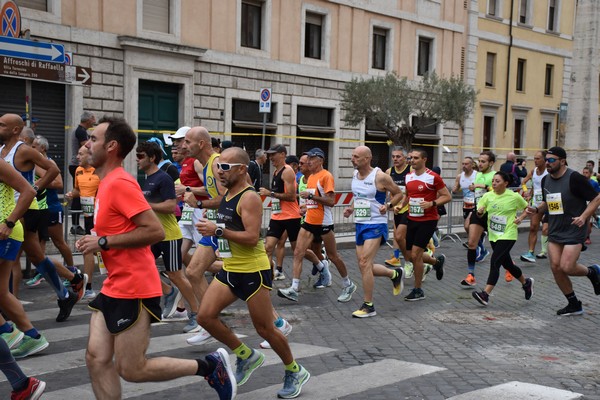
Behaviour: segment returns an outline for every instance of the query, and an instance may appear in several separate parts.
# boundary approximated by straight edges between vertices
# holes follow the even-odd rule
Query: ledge
[[[118,36],[118,41],[121,47],[126,48],[151,50],[163,53],[170,53],[174,55],[195,58],[199,58],[206,53],[206,49],[199,48],[157,41],[155,40],[145,39],[129,36]]]

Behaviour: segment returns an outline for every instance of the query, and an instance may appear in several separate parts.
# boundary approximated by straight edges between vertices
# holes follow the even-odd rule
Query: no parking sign
[[[270,113],[271,111],[271,89],[269,88],[261,88],[260,91],[259,108],[259,112],[262,113]]]

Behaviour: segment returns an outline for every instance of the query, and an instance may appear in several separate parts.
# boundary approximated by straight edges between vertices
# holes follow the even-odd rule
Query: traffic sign
[[[4,56],[22,58],[30,60],[43,61],[47,61],[57,63],[65,63],[65,51],[63,45],[46,42],[39,42],[31,40],[0,36],[0,56]]]
[[[260,91],[259,108],[259,112],[262,113],[270,113],[271,111],[271,89],[269,88],[262,88]]]
[[[0,12],[1,24],[1,35],[10,37],[19,38],[21,31],[21,21],[20,12],[18,6],[12,1],[7,1],[2,8]]]
[[[14,78],[35,80],[66,84],[92,85],[92,70],[88,68],[48,62],[7,57],[0,57],[0,75]]]

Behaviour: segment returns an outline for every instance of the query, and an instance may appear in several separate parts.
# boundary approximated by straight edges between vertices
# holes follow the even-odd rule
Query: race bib
[[[314,199],[310,199],[306,198],[306,205],[307,209],[314,209],[318,208],[318,204]],[[315,192],[316,194],[316,189],[306,189],[308,192],[314,196]]]
[[[94,207],[95,197],[81,197],[80,199],[82,208],[82,212],[84,216],[85,217],[90,217],[94,216]]]
[[[355,221],[367,221],[371,219],[371,210],[370,203],[367,199],[355,198],[354,203],[354,215]]]
[[[206,209],[205,218],[210,221],[216,223],[217,219],[217,215],[218,211],[217,209]]]
[[[552,193],[546,195],[546,202],[548,207],[548,211],[550,215],[560,215],[564,214],[564,210],[562,200],[561,193]]]
[[[272,210],[272,214],[280,214],[282,210],[281,209],[281,203],[280,199],[272,198],[271,204]]]
[[[487,191],[483,188],[476,188],[474,194],[474,201],[476,205],[477,203],[486,192]]]
[[[538,207],[541,203],[543,200],[543,193],[539,192],[538,193],[534,192],[533,199],[533,205],[536,207]]]
[[[489,224],[489,228],[496,233],[500,234],[500,235],[504,233],[506,229],[507,221],[507,216],[492,215]]]
[[[424,201],[424,198],[410,198],[409,201],[409,216],[414,217],[423,217],[424,215],[424,210],[421,206],[420,204]]]
[[[194,208],[191,207],[186,204],[183,208],[180,220],[181,225],[192,225],[193,221],[192,220],[192,216],[194,212]]]
[[[224,258],[232,258],[232,253],[230,247],[229,242],[226,238],[218,237],[218,252],[217,257]],[[218,223],[217,226],[223,228],[221,229],[225,229],[225,224],[223,223]]]
[[[473,192],[469,192],[468,194],[464,196],[463,201],[463,208],[466,209],[473,209],[475,206],[475,195]]]

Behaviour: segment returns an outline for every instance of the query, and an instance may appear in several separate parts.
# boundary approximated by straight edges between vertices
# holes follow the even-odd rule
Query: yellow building
[[[483,149],[491,149],[503,160],[509,151],[514,151],[517,155],[531,159],[536,150],[548,148],[556,144],[559,127],[567,121],[559,121],[559,108],[561,103],[567,102],[571,75],[575,6],[575,0],[479,0],[477,12],[474,16],[476,29],[469,32],[469,39],[476,49],[475,85],[479,92],[474,115],[472,143],[469,137],[465,136],[465,155],[476,154]],[[534,167],[530,161],[528,168]]]

